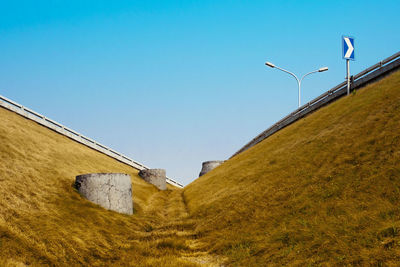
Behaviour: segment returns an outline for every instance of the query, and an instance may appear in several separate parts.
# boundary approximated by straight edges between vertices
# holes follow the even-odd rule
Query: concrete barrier
[[[214,160],[216,161],[207,161],[202,163],[202,169],[199,175],[199,177],[207,173],[215,168],[224,162],[225,161],[220,161]]]
[[[144,169],[146,170],[142,170],[139,172],[139,176],[149,183],[150,183],[154,185],[161,190],[166,190],[166,171],[163,169]]]
[[[90,201],[106,209],[129,215],[133,214],[132,187],[131,182],[131,178],[128,174],[118,173],[93,173],[89,174],[85,174],[76,176],[75,187],[81,195]]]

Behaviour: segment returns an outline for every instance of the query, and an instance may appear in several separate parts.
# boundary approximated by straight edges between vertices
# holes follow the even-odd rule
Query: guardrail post
[[[350,76],[350,88],[353,89],[354,80],[354,76],[352,76],[354,75]]]

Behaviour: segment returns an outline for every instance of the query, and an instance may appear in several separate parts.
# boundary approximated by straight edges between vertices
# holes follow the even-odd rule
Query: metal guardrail
[[[274,124],[254,138],[234,154],[229,158],[231,158],[257,144],[273,134],[298,120],[329,103],[338,99],[347,94],[347,81],[341,83],[307,103]],[[362,87],[375,80],[380,78],[397,69],[400,68],[400,52],[398,52],[393,55],[351,77],[351,91]]]
[[[19,104],[5,97],[0,95],[0,107],[7,109],[36,122],[67,137],[71,139],[87,146],[93,149],[109,156],[138,170],[149,169],[148,167],[136,161],[135,161],[124,155],[83,135],[55,121],[48,118],[41,114]],[[184,186],[177,182],[172,179],[167,177],[166,180],[169,184],[182,188]]]

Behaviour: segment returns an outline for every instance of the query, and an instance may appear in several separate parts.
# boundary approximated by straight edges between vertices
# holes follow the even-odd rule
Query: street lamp
[[[323,72],[328,70],[328,67],[323,67],[317,70],[313,71],[310,72],[306,74],[300,79],[293,73],[291,72],[276,66],[272,63],[270,62],[266,62],[265,65],[272,68],[276,68],[289,74],[293,76],[296,80],[298,84],[298,107],[300,107],[301,103],[300,99],[301,97],[301,83],[304,78],[309,75],[313,73],[319,72]]]

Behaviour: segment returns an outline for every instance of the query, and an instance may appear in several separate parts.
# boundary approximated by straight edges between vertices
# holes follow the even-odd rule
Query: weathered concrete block
[[[207,173],[218,166],[224,162],[225,161],[207,161],[202,163],[202,169],[199,175],[199,177]]]
[[[132,187],[130,175],[119,173],[93,173],[91,174],[85,174],[76,176],[75,186],[81,195],[90,201],[99,205],[106,209],[130,215],[133,214]]]
[[[166,171],[163,169],[144,169],[139,172],[139,176],[140,176],[146,181],[154,185],[160,189],[161,190],[166,190]]]

